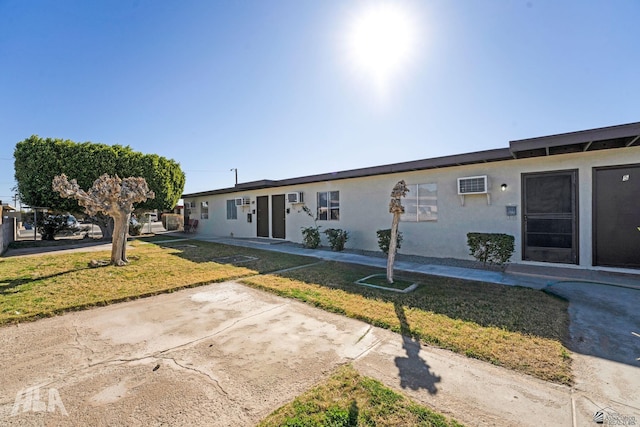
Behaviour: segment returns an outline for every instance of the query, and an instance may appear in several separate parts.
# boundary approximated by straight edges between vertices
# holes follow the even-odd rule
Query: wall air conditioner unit
[[[491,204],[490,195],[488,191],[488,186],[487,175],[479,176],[462,177],[457,179],[457,192],[460,197],[461,205],[464,206],[464,199],[466,195],[471,195],[486,194],[487,200],[487,204],[490,205]]]
[[[235,205],[238,206],[246,206],[250,205],[250,198],[247,196],[242,196],[244,197],[235,198]]]
[[[301,192],[290,192],[286,194],[286,196],[287,202],[292,204],[303,203],[303,193]]]
[[[486,175],[482,176],[463,177],[457,179],[458,187],[458,195],[481,194],[487,194],[487,176]]]

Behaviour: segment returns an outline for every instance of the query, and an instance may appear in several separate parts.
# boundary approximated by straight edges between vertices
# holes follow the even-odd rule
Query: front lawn
[[[88,264],[92,259],[109,260],[110,251],[98,252],[78,252],[32,256],[0,258],[0,325],[54,315],[66,311],[107,304],[150,295],[268,272],[312,262],[309,258],[195,241],[178,241],[154,244],[135,239],[130,244],[131,248],[127,252],[131,264],[124,267],[109,266],[89,269]],[[237,265],[214,262],[213,258],[247,253],[257,259]]]

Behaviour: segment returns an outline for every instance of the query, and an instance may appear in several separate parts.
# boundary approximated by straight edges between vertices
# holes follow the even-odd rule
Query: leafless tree
[[[401,198],[406,196],[409,191],[404,180],[400,180],[394,187],[391,193],[391,200],[389,206],[389,212],[393,214],[390,240],[387,264],[387,279],[388,283],[393,283],[393,270],[397,248],[398,224],[399,226],[400,217],[404,212],[404,208],[401,202]]]
[[[111,264],[119,266],[125,265],[128,261],[126,257],[126,247],[129,221],[134,208],[134,203],[142,202],[150,198],[155,198],[154,192],[150,190],[145,179],[140,177],[130,177],[122,179],[117,176],[111,176],[104,174],[95,180],[91,188],[85,191],[80,188],[75,179],[69,181],[65,174],[54,177],[52,187],[64,198],[74,198],[78,200],[79,205],[83,206],[87,214],[92,216],[102,212],[114,218],[114,229],[112,240]]]

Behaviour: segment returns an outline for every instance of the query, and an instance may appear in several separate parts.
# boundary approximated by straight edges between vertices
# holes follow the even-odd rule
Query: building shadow
[[[637,313],[640,306],[640,289],[628,288],[575,280],[553,283],[546,288],[547,292],[569,300],[569,336],[565,345],[573,352],[597,357],[636,367],[640,366],[640,339],[632,333],[640,333],[640,318]]]
[[[401,387],[416,390],[425,389],[431,394],[436,394],[438,390],[436,384],[441,381],[441,377],[432,372],[430,367],[426,361],[420,356],[421,345],[419,340],[412,337],[411,331],[405,315],[404,307],[400,304],[396,302],[394,305],[395,312],[400,322],[401,331],[403,342],[403,347],[406,353],[407,357],[395,357],[395,363],[399,372]]]

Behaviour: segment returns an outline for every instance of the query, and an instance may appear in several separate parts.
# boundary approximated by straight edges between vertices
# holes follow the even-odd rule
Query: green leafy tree
[[[14,159],[15,179],[17,183],[17,191],[23,203],[33,206],[46,207],[60,211],[80,214],[83,210],[75,199],[61,197],[59,193],[53,191],[51,184],[55,176],[63,174],[76,179],[79,188],[90,188],[96,179],[105,174],[112,176],[144,178],[155,197],[137,205],[139,209],[150,210],[157,209],[162,211],[172,209],[180,198],[184,188],[185,175],[176,161],[153,154],[144,154],[133,150],[127,146],[101,144],[88,142],[78,143],[69,140],[42,138],[35,135],[16,144]],[[98,212],[90,219],[100,227],[104,238],[111,238],[113,231],[113,220],[102,212]]]

